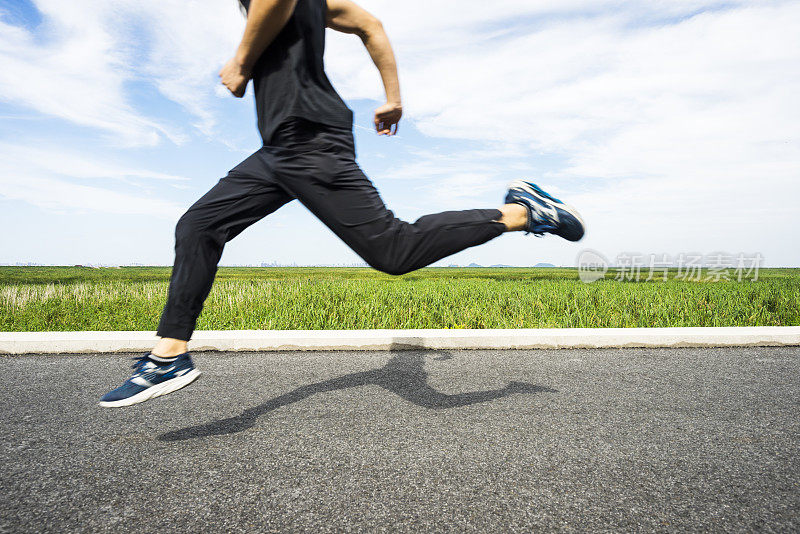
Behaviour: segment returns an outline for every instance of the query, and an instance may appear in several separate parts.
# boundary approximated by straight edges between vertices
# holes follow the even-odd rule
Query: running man
[[[380,21],[350,0],[239,0],[248,15],[244,35],[235,54],[220,71],[221,82],[236,97],[243,98],[248,80],[253,79],[258,127],[264,145],[232,170],[188,209],[175,226],[175,257],[167,299],[156,334],[161,338],[149,353],[135,360],[133,375],[118,388],[101,397],[100,405],[110,408],[131,405],[183,388],[199,376],[187,348],[205,300],[211,290],[224,245],[249,226],[296,198],[373,268],[395,276],[408,273],[470,247],[484,243],[512,230],[541,235],[551,233],[573,242],[582,238],[585,224],[574,209],[544,192],[532,182],[517,180],[510,184],[503,205],[496,209],[475,209],[428,214],[411,223],[396,218],[356,163],[352,130],[353,114],[335,90],[324,72],[323,57],[326,28],[359,36],[382,77],[387,102],[375,110],[374,127],[379,135],[396,135],[402,108],[395,57]]]

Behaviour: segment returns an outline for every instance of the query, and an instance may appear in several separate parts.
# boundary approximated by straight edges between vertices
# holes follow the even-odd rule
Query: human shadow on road
[[[314,394],[368,385],[377,385],[418,406],[431,409],[444,409],[464,406],[493,400],[517,393],[533,394],[547,392],[556,394],[556,390],[523,382],[513,381],[501,389],[452,394],[442,393],[432,388],[427,382],[428,373],[424,370],[425,355],[421,352],[405,352],[396,355],[382,368],[347,375],[299,387],[247,410],[237,416],[163,433],[156,438],[160,441],[178,441],[207,436],[231,434],[243,431],[254,426],[258,417],[287,405],[306,399]],[[434,359],[439,360],[449,359],[453,356],[447,353]]]

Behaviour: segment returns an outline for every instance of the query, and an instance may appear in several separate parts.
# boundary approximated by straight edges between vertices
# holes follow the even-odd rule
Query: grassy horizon
[[[616,281],[614,268],[601,280],[587,285],[579,280],[576,268],[425,268],[396,278],[368,268],[346,267],[220,267],[196,329],[331,329],[637,327],[666,326],[800,326],[800,269],[760,269],[758,281],[686,281],[676,279],[674,269],[666,281]],[[90,268],[86,267],[0,267],[0,331],[113,330],[155,330],[166,298],[171,267]]]

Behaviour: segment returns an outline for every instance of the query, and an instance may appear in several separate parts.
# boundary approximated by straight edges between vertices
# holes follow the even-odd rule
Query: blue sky
[[[622,253],[762,253],[767,265],[800,266],[797,232],[800,194],[800,36],[800,8],[796,2],[675,0],[671,2],[496,0],[489,11],[481,1],[463,0],[455,12],[449,3],[379,1],[361,3],[383,21],[397,53],[405,113],[397,138],[377,137],[368,126],[382,95],[379,77],[358,39],[328,31],[327,70],[332,81],[355,113],[358,161],[392,212],[408,221],[435,211],[499,206],[509,180],[530,177],[583,212],[589,229],[582,243],[510,233],[437,263],[531,265],[542,262],[573,266],[580,251],[590,247],[612,259]],[[244,22],[234,0],[120,0],[116,1],[0,0],[0,220],[0,263],[29,262],[52,264],[172,264],[175,221],[190,205],[259,145],[251,91],[241,101],[224,94],[215,73],[236,47]],[[347,264],[361,260],[295,200],[253,226],[227,245],[221,264]]]

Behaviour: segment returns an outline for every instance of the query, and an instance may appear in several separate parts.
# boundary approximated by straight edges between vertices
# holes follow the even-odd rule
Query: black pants
[[[498,222],[503,214],[497,209],[477,209],[445,212],[422,216],[412,224],[398,219],[387,209],[377,191],[355,162],[353,135],[350,130],[321,125],[300,119],[293,119],[282,126],[268,143],[233,169],[194,204],[178,221],[175,232],[175,259],[170,281],[168,298],[157,331],[157,336],[189,340],[213,283],[225,243],[231,240],[249,226],[296,198],[373,268],[394,275],[410,272],[467,248],[487,242],[505,232],[505,225]]]

